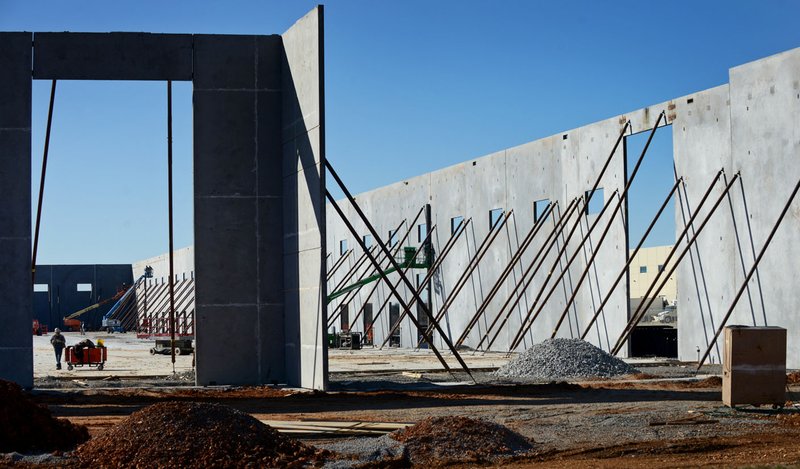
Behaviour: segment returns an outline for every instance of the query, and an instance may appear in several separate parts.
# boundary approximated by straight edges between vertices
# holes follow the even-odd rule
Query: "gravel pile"
[[[249,415],[220,404],[188,402],[166,402],[156,404],[135,412],[121,422],[77,449],[74,453],[83,467],[301,467],[317,464],[328,454],[281,435],[275,430]]]
[[[494,376],[502,378],[548,380],[560,380],[580,378],[608,378],[623,375],[638,373],[638,370],[587,342],[577,339],[556,338],[547,340],[531,347],[504,366],[494,372]]]
[[[17,384],[0,380],[0,452],[35,452],[71,449],[89,438],[88,430],[84,426],[74,425],[67,420],[54,418],[48,409],[33,402],[22,390]]]
[[[412,426],[393,432],[388,436],[405,444],[405,452],[412,465],[438,465],[462,463],[485,463],[494,461],[499,457],[523,453],[532,449],[531,443],[524,437],[501,425],[484,420],[459,416],[428,418]]]

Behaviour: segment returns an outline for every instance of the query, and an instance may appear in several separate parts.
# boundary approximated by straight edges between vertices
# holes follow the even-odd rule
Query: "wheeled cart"
[[[102,346],[97,346],[93,348],[84,348],[79,357],[74,345],[66,347],[66,356],[65,360],[67,364],[67,369],[72,370],[76,367],[88,366],[91,367],[96,366],[98,370],[103,370],[107,357],[107,348]]]

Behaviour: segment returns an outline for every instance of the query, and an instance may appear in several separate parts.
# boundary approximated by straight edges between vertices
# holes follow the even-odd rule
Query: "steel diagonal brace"
[[[692,246],[702,232],[704,228],[710,220],[721,203],[733,186],[736,180],[740,177],[740,173],[737,172],[715,202],[701,224],[687,244],[686,248],[684,249],[668,271],[666,269],[659,273],[668,272],[663,275],[664,279],[652,295],[657,295],[663,288],[669,280],[669,276],[673,273],[681,261],[690,250]],[[640,308],[636,311],[640,311],[639,315],[634,317],[632,321],[620,337],[612,351],[612,355],[616,355],[624,344],[633,330],[638,324],[644,316],[647,310],[656,298],[654,297],[646,301],[641,303]],[[667,260],[664,261],[664,265],[668,265],[669,261],[679,245],[677,241]],[[650,293],[660,277],[658,275],[647,292]],[[691,219],[687,226],[691,226]]]
[[[561,268],[561,273],[551,289],[539,305],[539,308],[530,320],[528,324],[520,330],[511,346],[510,351],[516,349],[524,336],[531,327],[536,319],[543,310],[552,294],[556,291],[558,284],[568,271],[572,263],[577,257],[593,231],[599,223],[608,205],[605,205],[590,227],[579,244],[576,250],[567,262],[566,266]],[[666,118],[666,114],[663,110],[659,115],[646,143],[622,192],[619,196],[614,211],[614,215],[622,205],[644,159],[645,155],[654,135],[662,120]],[[619,143],[623,136],[622,132],[614,148],[611,153],[609,158],[607,164],[613,156]],[[586,202],[587,207],[594,193],[594,189],[589,195]],[[603,174],[601,173],[594,184],[597,186],[601,180]],[[529,311],[528,316],[536,305],[538,300],[538,295],[536,300]],[[564,244],[563,251],[568,247],[569,238]],[[550,278],[548,274],[543,286],[546,286]],[[614,193],[619,194],[618,190]],[[575,292],[573,289],[573,296]]]
[[[561,260],[561,256],[565,254],[572,236],[581,223],[582,217],[578,217],[562,247],[557,254],[554,262],[547,274],[537,295],[527,312],[521,328],[516,335],[509,349],[509,352],[513,351],[519,344],[530,329],[551,296],[557,289],[564,276],[569,272],[569,268],[571,264],[580,252],[591,233],[593,227],[596,226],[596,222],[602,218],[606,210],[612,205],[606,204],[597,216],[596,220],[579,243],[576,250],[568,260],[565,267],[560,265]],[[543,295],[553,277],[556,267],[560,267],[560,273],[546,295]],[[611,195],[612,198],[617,197],[620,191],[616,190]],[[588,208],[588,198],[584,206]]]
[[[480,262],[489,250],[510,217],[513,213],[513,209],[506,213],[504,217],[496,222],[482,242],[480,246],[456,283],[447,299],[437,313],[435,317],[437,323],[442,319],[476,268],[479,266]],[[432,332],[432,325],[426,331],[426,336]],[[422,341],[419,341],[416,348],[420,347]]]
[[[626,273],[631,264],[638,253],[663,212],[684,178],[680,178],[675,183],[673,187],[665,199],[631,255],[629,255],[625,265],[622,269],[610,288],[608,292],[590,320],[580,338],[584,340],[591,328],[594,324],[617,286]]]
[[[330,281],[338,269],[343,265],[345,260],[353,253],[352,248],[346,252],[346,254],[340,257],[329,270],[326,276],[326,281]]]
[[[428,272],[417,288],[417,294],[421,295],[422,291],[426,288],[426,284],[432,277],[436,271],[440,266],[452,248],[465,230],[460,228],[464,228],[470,223],[471,219],[462,220],[458,228],[457,234],[449,239],[442,251],[432,266],[428,270]],[[380,347],[382,349],[399,327],[406,314],[410,314],[410,311],[404,310],[385,338]],[[379,308],[379,315],[389,300],[388,296]],[[409,307],[413,306],[416,300],[413,298],[409,303]],[[394,286],[399,286],[400,280]],[[427,329],[424,333],[429,333]]]
[[[499,291],[505,281],[514,269],[520,259],[532,242],[535,236],[540,230],[544,223],[551,213],[553,206],[558,202],[548,204],[542,217],[535,222],[510,260],[470,320],[467,326],[456,342],[456,346],[461,346]]]
[[[531,284],[552,248],[556,245],[558,238],[562,233],[568,222],[581,206],[582,197],[576,197],[571,201],[566,210],[556,221],[554,217],[554,225],[544,242],[542,247],[536,254],[522,274],[522,281],[516,285],[499,310],[497,315],[476,347],[478,350],[489,336],[494,329],[494,334],[486,347],[487,352],[494,343],[512,315],[514,310],[522,299],[527,288]],[[495,329],[495,325],[505,310],[507,311],[500,325]]]
[[[730,316],[733,312],[737,303],[746,289],[760,262],[783,220],[800,188],[800,180],[799,180],[770,232],[764,244],[747,274],[725,315],[709,345],[702,357],[698,362],[697,371],[701,368],[711,351],[719,336],[722,332]]]
[[[573,286],[571,295],[564,310],[560,316],[552,333],[550,338],[555,338],[559,329],[567,315],[579,292],[582,284],[588,274],[590,269],[604,242],[613,224],[617,214],[623,206],[623,203],[627,200],[627,196],[642,162],[662,119],[667,118],[663,111],[658,117],[656,122],[651,131],[638,159],[633,171],[624,188],[600,238],[594,247],[593,252],[575,286]],[[589,239],[592,231],[599,223],[601,217],[597,217],[584,239],[584,242]],[[578,252],[576,250],[573,259],[577,256]],[[571,262],[567,264],[567,270]]]
[[[714,188],[724,173],[724,169],[720,169],[708,186],[693,214],[685,225],[665,260],[663,265],[667,265],[677,251],[679,244],[683,241],[694,222],[701,212],[702,207],[704,206],[711,194]],[[630,317],[618,341],[623,337],[640,314],[642,302]],[[646,298],[650,294],[664,271],[659,271],[643,297]],[[607,295],[610,296],[611,292]]]
[[[412,284],[402,272],[398,263],[391,255],[372,225],[327,159],[324,164],[337,183],[360,218],[388,258],[408,290],[412,292],[414,297],[437,330],[453,355],[467,374],[475,381],[468,367],[456,349],[444,333],[426,305],[417,294]],[[363,242],[330,193],[326,189],[326,196],[340,215],[363,249],[365,248]],[[406,302],[384,274],[382,278],[390,288],[402,307],[407,308]],[[448,371],[450,370],[444,359],[435,347],[431,339],[429,345]],[[369,258],[378,269],[379,267],[377,261],[371,253]],[[416,327],[420,326],[413,314],[409,316]]]

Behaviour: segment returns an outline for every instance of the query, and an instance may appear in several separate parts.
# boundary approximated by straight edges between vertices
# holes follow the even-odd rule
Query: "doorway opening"
[[[677,273],[673,273],[662,289],[658,289],[669,267],[665,261],[675,242],[675,210],[674,197],[668,201],[662,213],[645,239],[648,228],[675,184],[674,157],[671,124],[657,129],[643,159],[626,199],[628,255],[633,257],[628,272],[629,319],[648,303],[653,300],[629,340],[629,356],[636,357],[652,356],[677,357]],[[626,180],[629,179],[650,135],[650,130],[626,137],[625,142],[626,168]]]

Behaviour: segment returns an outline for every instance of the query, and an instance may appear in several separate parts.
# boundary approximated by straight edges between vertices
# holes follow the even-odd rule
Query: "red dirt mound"
[[[28,452],[41,451],[68,450],[89,439],[89,435],[85,426],[75,425],[66,420],[54,418],[48,409],[33,402],[22,390],[17,384],[0,380],[0,452]]]
[[[440,464],[489,462],[499,456],[505,456],[530,450],[532,445],[526,438],[501,425],[484,420],[457,416],[428,418],[414,425],[397,431],[390,434],[392,438],[405,444],[410,461],[414,464]]]
[[[90,467],[278,467],[302,467],[322,459],[326,453],[281,435],[275,430],[247,414],[221,404],[190,402],[165,402],[152,405],[136,412],[104,433],[78,448],[74,453],[83,466]]]

